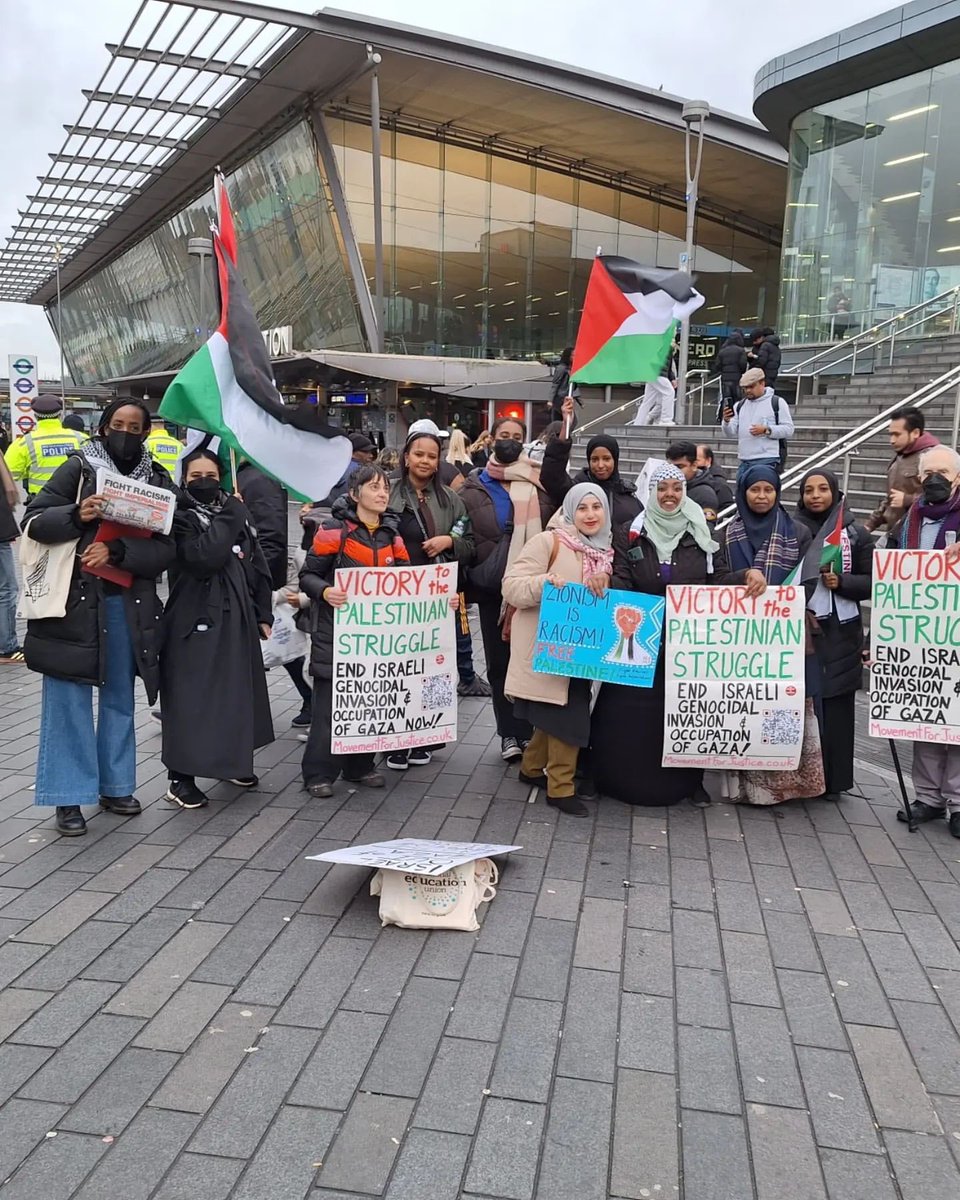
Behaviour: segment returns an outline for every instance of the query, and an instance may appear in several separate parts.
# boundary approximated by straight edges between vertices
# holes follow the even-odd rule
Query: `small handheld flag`
[[[690,276],[683,272],[649,268],[625,257],[598,254],[593,263],[574,351],[571,381],[588,384],[636,383],[653,380],[663,373],[670,353],[676,322],[684,319],[704,303],[704,298],[693,286]]]

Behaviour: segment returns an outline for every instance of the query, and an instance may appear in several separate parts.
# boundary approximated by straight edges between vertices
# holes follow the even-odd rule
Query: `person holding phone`
[[[781,471],[786,460],[785,443],[794,433],[793,419],[786,401],[775,395],[773,388],[766,383],[763,370],[756,366],[744,373],[739,381],[743,397],[740,402],[726,401],[722,413],[722,431],[725,437],[738,440],[738,483],[749,467],[762,465]]]
[[[864,526],[855,521],[833,472],[815,469],[804,476],[794,522],[809,529],[813,539],[805,554],[800,575],[806,594],[817,664],[819,668],[822,716],[821,739],[827,798],[836,799],[854,786],[855,697],[862,680],[861,654],[864,636],[860,605],[871,597],[874,541]],[[832,545],[839,526],[839,544]]]

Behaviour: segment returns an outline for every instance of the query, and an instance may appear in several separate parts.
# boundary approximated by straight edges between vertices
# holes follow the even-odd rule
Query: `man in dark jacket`
[[[888,534],[892,542],[898,534],[904,517],[921,494],[920,471],[920,457],[923,452],[939,445],[938,439],[925,431],[925,417],[922,410],[914,407],[905,407],[894,413],[889,421],[889,439],[895,455],[888,467],[887,476],[888,489],[885,497],[865,522],[866,529],[871,532],[882,531]]]
[[[708,445],[700,444],[696,446],[697,454],[696,463],[698,470],[704,472],[705,477],[716,493],[721,510],[735,503],[734,493],[718,465],[715,465],[713,449]]]
[[[753,349],[748,355],[751,365],[764,371],[766,386],[774,388],[778,377],[782,358],[779,337],[771,327],[754,330],[751,335]]]
[[[730,335],[719,349],[712,365],[720,374],[721,378],[720,383],[721,397],[726,400],[736,401],[740,399],[739,379],[746,370],[748,365],[743,332],[737,329]]]
[[[16,628],[16,614],[18,589],[16,567],[14,559],[14,544],[20,532],[13,514],[19,498],[16,486],[6,465],[0,456],[0,664],[5,665],[23,663],[24,659],[18,643]]]
[[[716,521],[720,505],[717,494],[704,471],[697,467],[697,446],[691,442],[682,441],[673,443],[667,448],[665,455],[667,461],[681,470],[687,481],[686,496],[701,507],[711,528]]]

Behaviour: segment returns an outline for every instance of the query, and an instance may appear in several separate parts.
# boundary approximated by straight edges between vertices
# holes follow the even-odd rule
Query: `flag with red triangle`
[[[571,375],[572,382],[588,384],[638,383],[653,380],[665,372],[677,322],[686,318],[704,303],[704,298],[693,286],[690,276],[684,272],[645,267],[634,261],[617,255],[598,255],[593,262],[574,351]]]

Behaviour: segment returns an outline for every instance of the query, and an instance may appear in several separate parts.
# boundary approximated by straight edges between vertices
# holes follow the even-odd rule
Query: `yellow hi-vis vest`
[[[152,429],[146,440],[146,447],[154,461],[165,468],[170,475],[171,479],[175,478],[176,467],[183,447],[179,441],[167,433],[165,429]]]
[[[80,448],[88,439],[78,432],[64,428],[58,417],[40,419],[35,429],[10,445],[4,459],[13,477],[22,481],[25,489],[30,496],[38,493],[72,452]]]

